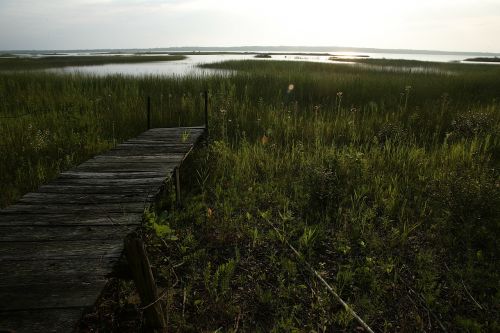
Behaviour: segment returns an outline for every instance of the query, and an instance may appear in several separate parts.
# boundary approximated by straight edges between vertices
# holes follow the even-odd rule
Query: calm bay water
[[[178,61],[159,61],[142,63],[124,64],[111,64],[92,66],[76,66],[59,68],[49,70],[51,71],[69,73],[83,73],[99,75],[104,75],[119,74],[136,76],[147,75],[188,76],[186,75],[201,76],[215,74],[231,73],[229,71],[225,71],[210,69],[203,69],[196,66],[201,64],[217,62],[227,60],[236,60],[253,59],[254,55],[197,55],[193,56],[188,56],[186,59]]]
[[[214,54],[210,55],[189,55],[186,59],[178,61],[172,61],[124,64],[113,64],[89,66],[74,66],[55,69],[49,69],[53,72],[66,73],[84,73],[96,75],[108,75],[117,74],[137,76],[148,75],[185,76],[189,75],[194,76],[202,76],[216,74],[222,75],[232,73],[229,71],[210,69],[202,69],[197,66],[201,64],[217,62],[229,60],[243,60],[256,59],[254,54]],[[346,59],[355,58],[361,56],[376,59],[398,59],[441,62],[462,62],[464,59],[474,57],[469,54],[455,54],[451,55],[435,54],[387,53],[365,53],[343,52],[329,52],[333,55]],[[264,61],[275,60],[294,61],[301,61],[331,63],[335,63],[335,61],[329,60],[330,55],[318,54],[298,55],[290,53],[288,54],[272,55],[272,58],[261,58],[257,60]],[[418,71],[418,67],[408,67],[407,70]],[[74,54],[77,55],[91,55],[94,53],[87,53],[85,54]]]

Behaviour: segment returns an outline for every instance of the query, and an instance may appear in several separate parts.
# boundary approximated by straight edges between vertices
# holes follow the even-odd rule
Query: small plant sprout
[[[342,98],[343,97],[343,93],[344,92],[340,91],[336,93],[336,101],[337,111],[340,111]]]
[[[188,131],[184,131],[181,135],[181,142],[183,143],[187,142],[190,136],[190,133]]]

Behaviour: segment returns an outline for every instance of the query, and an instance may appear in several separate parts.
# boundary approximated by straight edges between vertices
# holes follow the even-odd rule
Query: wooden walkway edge
[[[141,225],[144,208],[150,204],[165,181],[170,178],[204,133],[205,127],[183,127],[179,128],[157,128],[149,130],[134,138],[61,174],[58,178],[43,186],[36,192],[26,194],[15,204],[0,211],[0,331],[29,332],[70,332],[74,330],[85,309],[93,306],[107,282],[114,265],[123,252],[123,238]]]

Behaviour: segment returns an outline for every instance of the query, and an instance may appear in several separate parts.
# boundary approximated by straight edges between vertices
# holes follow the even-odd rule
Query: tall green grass
[[[184,124],[203,124],[201,93],[204,87],[203,82],[196,79],[178,79],[164,80],[157,77],[138,79],[120,76],[102,78],[80,75],[58,75],[36,72],[26,73],[0,74],[0,152],[2,159],[0,166],[0,183],[3,189],[0,195],[0,206],[4,206],[12,202],[25,192],[34,190],[42,183],[54,177],[59,172],[83,161],[123,140],[137,135],[146,129],[146,97],[152,96],[152,125],[157,126],[178,126]]]
[[[203,119],[201,91],[210,90],[210,145],[199,152],[187,181],[186,209],[150,216],[150,223],[163,239],[155,249],[164,287],[169,289],[168,307],[171,324],[181,330],[198,330],[291,331],[355,330],[356,324],[290,254],[280,238],[267,223],[274,223],[365,320],[378,331],[440,331],[442,326],[451,331],[498,331],[499,253],[496,245],[500,218],[500,183],[498,170],[500,153],[500,67],[471,65],[393,62],[363,66],[257,61],[219,63],[209,66],[237,71],[229,76],[165,78],[151,76],[140,78],[119,76],[101,77],[39,73],[0,74],[0,145],[2,160],[0,165],[1,201],[3,207],[63,170],[146,129],[145,96],[153,97],[153,126],[202,125]],[[432,70],[407,70],[418,65]]]

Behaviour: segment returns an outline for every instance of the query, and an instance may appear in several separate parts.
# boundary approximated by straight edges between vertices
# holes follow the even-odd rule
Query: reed
[[[181,211],[172,210],[147,216],[154,230],[169,231],[157,245],[168,259],[168,265],[159,254],[155,259],[169,292],[168,308],[171,324],[180,330],[188,330],[301,331],[356,330],[356,324],[287,251],[284,240],[293,245],[375,331],[437,331],[443,327],[451,331],[496,331],[500,325],[497,308],[499,254],[495,239],[499,233],[500,181],[498,169],[500,160],[500,67],[492,66],[379,61],[364,65],[300,63],[253,60],[213,64],[208,67],[235,70],[234,74],[208,77],[148,77],[65,75],[41,73],[0,73],[0,165],[1,203],[3,207],[64,170],[146,129],[146,96],[151,96],[153,127],[204,124],[203,90],[210,90],[210,145],[195,155],[185,194],[187,208]],[[268,222],[279,228],[281,235],[273,231]]]

